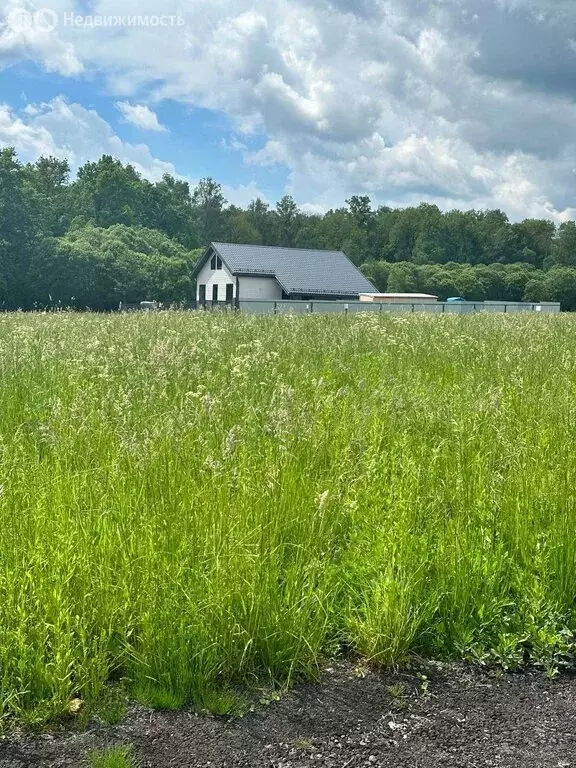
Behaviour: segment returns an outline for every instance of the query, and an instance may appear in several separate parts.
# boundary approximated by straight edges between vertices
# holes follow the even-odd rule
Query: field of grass
[[[71,698],[98,699],[110,681],[123,679],[130,694],[159,707],[189,705],[219,711],[233,708],[238,687],[288,682],[314,674],[321,658],[350,649],[385,665],[414,654],[519,664],[532,659],[553,672],[571,659],[576,624],[576,450],[576,319],[569,316],[364,316],[256,317],[215,314],[148,314],[123,315],[0,315],[0,714],[40,720],[66,711]]]

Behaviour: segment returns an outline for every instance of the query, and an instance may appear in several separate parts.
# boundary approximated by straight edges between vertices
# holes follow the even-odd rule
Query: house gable
[[[229,296],[234,301],[237,297],[237,280],[228,267],[214,249],[208,248],[196,267],[193,273],[196,279],[196,298],[198,302],[213,302],[215,295],[218,302],[225,302]]]

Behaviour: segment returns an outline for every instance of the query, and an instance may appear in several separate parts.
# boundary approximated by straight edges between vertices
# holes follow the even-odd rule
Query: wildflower
[[[227,457],[231,456],[234,452],[235,448],[239,442],[239,438],[237,432],[236,427],[232,427],[227,434],[225,440],[224,451],[224,455]]]
[[[68,706],[68,710],[69,714],[73,715],[77,715],[83,707],[83,701],[78,698],[74,698],[69,702]]]
[[[213,472],[219,472],[222,468],[221,462],[215,459],[211,456],[207,456],[204,461],[204,467],[209,470]]]

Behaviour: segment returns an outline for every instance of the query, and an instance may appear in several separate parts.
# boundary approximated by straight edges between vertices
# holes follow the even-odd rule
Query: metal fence
[[[158,304],[154,307],[140,304],[120,304],[120,311],[138,311],[160,309],[203,310],[233,310],[238,309],[243,312],[266,315],[289,314],[322,314],[367,312],[372,313],[424,313],[447,314],[488,313],[528,313],[532,312],[553,314],[560,313],[560,304],[551,302],[534,303],[516,302],[468,302],[392,303],[384,302],[378,303],[354,301],[345,302],[341,301],[245,300],[231,303],[221,302],[208,302],[204,305],[200,305],[195,302],[175,304]],[[147,305],[153,302],[143,302]]]
[[[447,314],[490,313],[551,313],[555,314],[560,312],[560,304],[551,302],[534,303],[514,302],[461,302],[413,303],[392,303],[384,302],[378,303],[354,301],[345,302],[337,301],[302,301],[244,300],[240,299],[239,304],[240,311],[256,314],[314,314],[367,312],[372,313],[424,313]]]

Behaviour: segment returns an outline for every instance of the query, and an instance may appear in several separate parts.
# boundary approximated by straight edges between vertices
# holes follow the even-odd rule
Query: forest
[[[213,240],[254,244],[344,250],[381,291],[425,291],[443,298],[459,295],[469,300],[560,301],[564,310],[576,310],[576,223],[530,219],[511,223],[503,210],[443,211],[428,203],[406,208],[374,207],[367,195],[351,196],[342,207],[320,214],[303,211],[289,194],[272,206],[262,199],[254,199],[245,209],[227,203],[221,185],[211,178],[201,179],[195,187],[168,174],[155,183],[144,178],[133,168],[108,155],[80,167],[73,179],[67,160],[43,156],[33,163],[22,163],[13,148],[0,149],[0,308],[6,310],[65,307],[100,310],[115,309],[120,302],[136,302],[146,299],[175,303],[191,301],[195,294],[191,272],[204,247]]]

